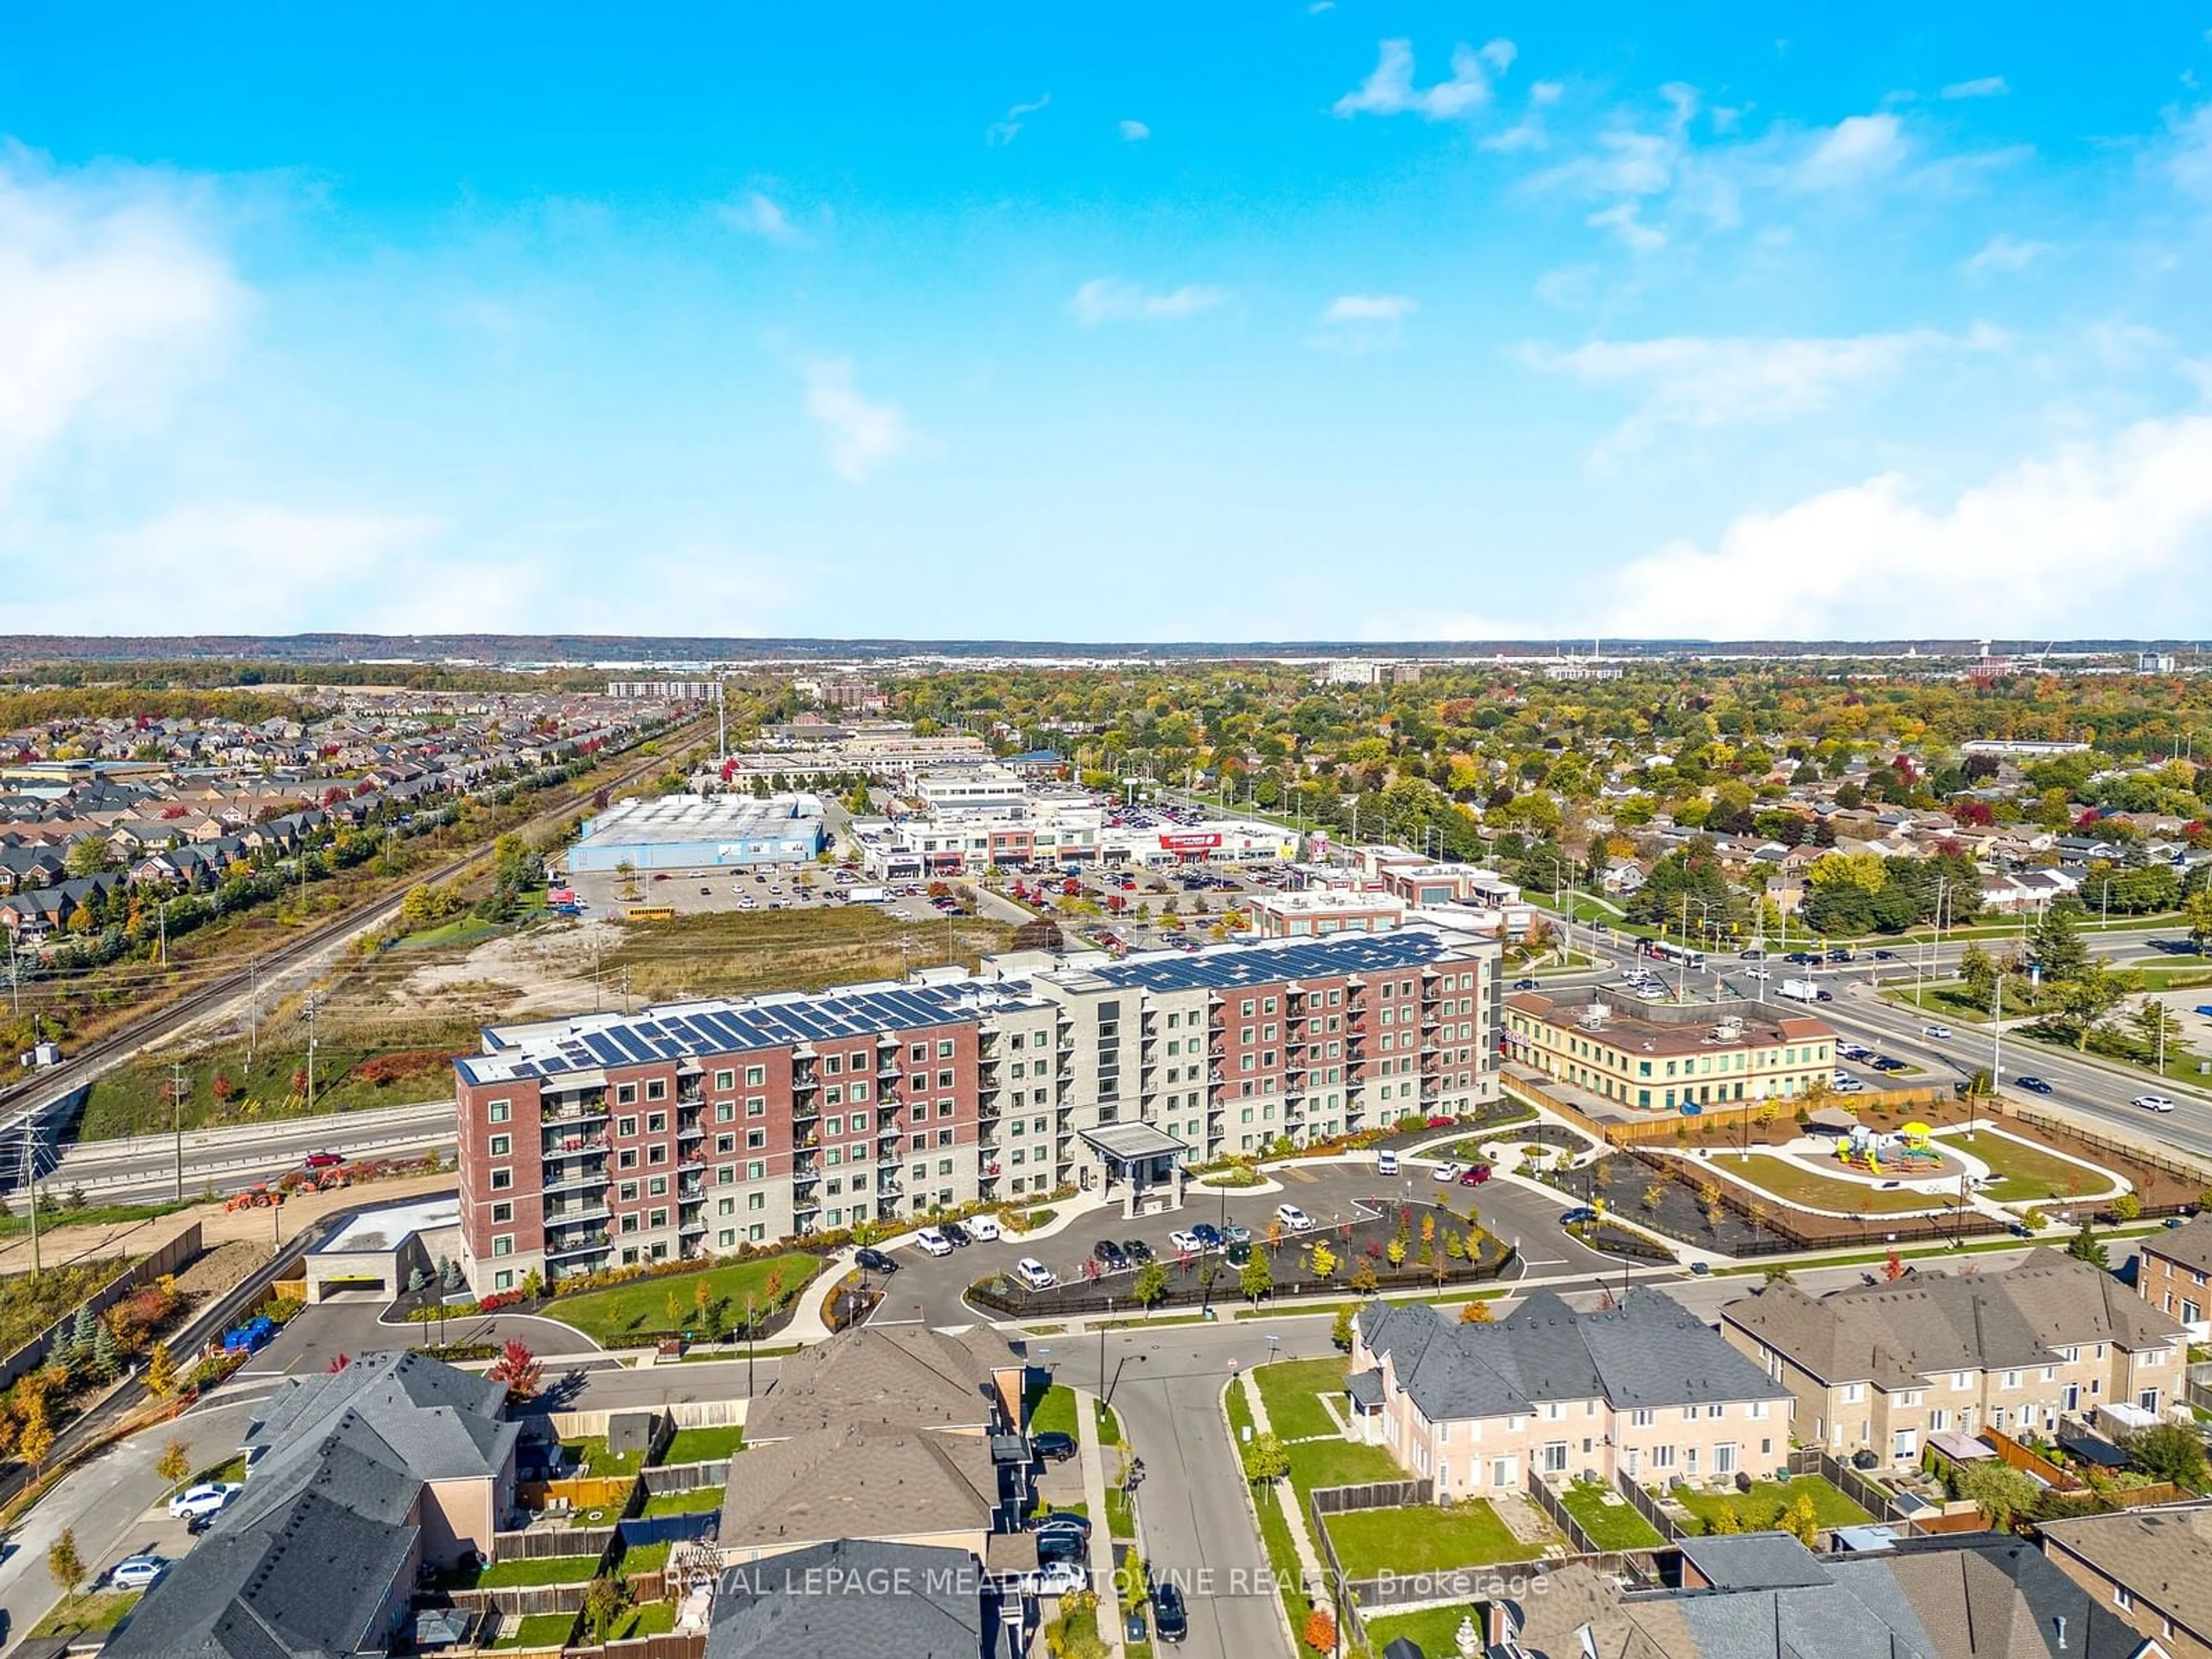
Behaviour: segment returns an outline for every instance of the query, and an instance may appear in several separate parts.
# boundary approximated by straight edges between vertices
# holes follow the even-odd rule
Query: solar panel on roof
[[[621,1064],[624,1057],[622,1050],[606,1036],[599,1033],[590,1033],[581,1039],[592,1055],[604,1064]]]
[[[629,1027],[617,1026],[610,1030],[609,1037],[627,1054],[636,1060],[649,1060],[655,1058],[653,1051]]]

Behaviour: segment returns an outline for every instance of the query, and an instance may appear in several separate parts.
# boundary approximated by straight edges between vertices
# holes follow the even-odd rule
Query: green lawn
[[[1780,1157],[1754,1152],[1747,1158],[1732,1155],[1714,1161],[1731,1176],[1764,1189],[1785,1203],[1847,1215],[1887,1215],[1942,1210],[1948,1207],[1942,1196],[1902,1190],[1885,1191],[1872,1184],[1820,1176]]]
[[[520,1587],[586,1582],[596,1573],[599,1557],[577,1555],[538,1558],[520,1558],[495,1563],[476,1577],[473,1587],[482,1589]]]
[[[110,1630],[137,1605],[144,1592],[139,1590],[94,1590],[66,1598],[28,1632],[32,1638],[69,1637]]]
[[[1103,1446],[1114,1446],[1122,1443],[1122,1436],[1118,1417],[1110,1407],[1103,1401],[1095,1402],[1096,1419],[1099,1441]]]
[[[672,1440],[664,1463],[672,1464],[726,1460],[744,1446],[744,1429],[739,1425],[679,1430]]]
[[[1127,1494],[1121,1487],[1109,1487],[1105,1493],[1105,1504],[1110,1534],[1114,1539],[1133,1539],[1135,1535],[1133,1517]]]
[[[611,1634],[612,1639],[622,1640],[672,1632],[678,1610],[674,1603],[665,1601],[652,1601],[640,1605],[618,1620]]]
[[[1275,1432],[1286,1440],[1340,1434],[1340,1427],[1323,1407],[1318,1396],[1324,1392],[1342,1393],[1348,1368],[1346,1360],[1334,1355],[1315,1359],[1268,1364],[1257,1366],[1253,1372]]]
[[[1385,1572],[1408,1574],[1533,1559],[1542,1553],[1541,1547],[1525,1544],[1516,1538],[1485,1498],[1456,1502],[1448,1510],[1429,1504],[1358,1511],[1325,1518],[1343,1570],[1352,1580],[1373,1578]]]
[[[1870,1522],[1872,1516],[1820,1475],[1804,1475],[1784,1483],[1757,1481],[1748,1492],[1701,1491],[1676,1487],[1671,1496],[1691,1513],[1697,1530],[1710,1532],[1712,1518],[1724,1509],[1734,1509],[1742,1531],[1771,1530],[1801,1495],[1811,1494],[1816,1516],[1824,1528]]]
[[[611,1347],[641,1340],[641,1334],[679,1330],[723,1332],[742,1327],[748,1295],[762,1312],[803,1291],[821,1266],[818,1257],[795,1253],[729,1262],[697,1272],[646,1279],[609,1289],[556,1298],[545,1311]],[[697,1292],[702,1283],[706,1286],[708,1308],[704,1317],[700,1314]],[[776,1282],[777,1295],[769,1293],[771,1278]]]
[[[495,1649],[547,1649],[564,1647],[577,1619],[574,1613],[559,1613],[525,1615],[518,1620],[509,1616],[498,1638],[491,1645]]]
[[[620,1571],[623,1575],[637,1575],[660,1571],[665,1568],[672,1546],[666,1542],[628,1547],[622,1559]]]
[[[1290,1444],[1291,1479],[1300,1504],[1313,1487],[1407,1480],[1407,1476],[1383,1448],[1335,1439]]]
[[[2073,1193],[2086,1194],[2109,1191],[2114,1184],[2112,1177],[2045,1149],[2002,1133],[1982,1129],[1970,1143],[1962,1129],[1943,1131],[1937,1138],[1988,1163],[1994,1178],[1982,1194],[2001,1203],[2031,1202],[2069,1194],[2069,1184]]]
[[[604,1436],[562,1442],[564,1464],[575,1464],[579,1474],[588,1478],[618,1478],[635,1475],[643,1466],[644,1455],[641,1449],[617,1453],[611,1450]]]
[[[1370,1648],[1380,1654],[1391,1640],[1402,1638],[1413,1642],[1425,1654],[1438,1659],[1449,1659],[1458,1652],[1455,1638],[1462,1621],[1471,1616],[1479,1636],[1486,1625],[1480,1608],[1469,1605],[1433,1608],[1409,1613],[1367,1618],[1364,1622]]]
[[[1077,1432],[1076,1400],[1073,1390],[1066,1386],[1054,1384],[1036,1395],[1031,1401],[1030,1429],[1032,1434],[1055,1432],[1075,1436]]]
[[[1626,1499],[1606,1483],[1576,1481],[1561,1494],[1563,1505],[1601,1551],[1646,1549],[1661,1547],[1666,1540]]]
[[[717,1486],[693,1489],[689,1491],[654,1495],[648,1498],[642,1513],[647,1517],[669,1515],[718,1511],[722,1505],[725,1488]]]

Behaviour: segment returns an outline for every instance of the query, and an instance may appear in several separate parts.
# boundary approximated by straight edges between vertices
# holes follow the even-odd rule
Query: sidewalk
[[[1288,1498],[1278,1492],[1279,1506],[1287,1523],[1303,1579],[1310,1587],[1328,1584],[1318,1554],[1308,1529],[1306,1517],[1292,1491]],[[1273,1432],[1264,1399],[1257,1386],[1255,1370],[1242,1370],[1238,1379],[1253,1415],[1255,1437]]]
[[[1111,1655],[1119,1659],[1124,1651],[1121,1612],[1114,1571],[1113,1541],[1107,1509],[1103,1452],[1098,1440],[1097,1396],[1086,1390],[1073,1388],[1086,1513],[1092,1524],[1089,1540],[1091,1587],[1098,1595],[1098,1632]]]

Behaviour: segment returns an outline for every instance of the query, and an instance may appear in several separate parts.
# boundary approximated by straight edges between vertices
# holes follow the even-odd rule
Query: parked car
[[[1376,1160],[1376,1172],[1380,1176],[1395,1176],[1399,1171],[1398,1154],[1393,1150],[1385,1149],[1378,1152]]]
[[[218,1513],[244,1489],[240,1482],[204,1482],[171,1498],[167,1513],[173,1518],[185,1518],[197,1515]]]
[[[895,1259],[884,1251],[870,1247],[865,1247],[855,1251],[854,1261],[856,1266],[869,1271],[886,1275],[895,1273],[898,1267]]]
[[[1458,1178],[1458,1183],[1463,1187],[1478,1186],[1486,1182],[1491,1176],[1492,1166],[1487,1163],[1477,1162],[1468,1166]]]
[[[936,1227],[921,1229],[915,1237],[915,1244],[925,1254],[935,1258],[949,1255],[955,1248],[948,1237]]]
[[[1027,1288],[1039,1291],[1052,1288],[1058,1284],[1057,1276],[1036,1258],[1023,1258],[1016,1264],[1015,1275]]]
[[[1577,1206],[1562,1212],[1559,1219],[1561,1225],[1569,1227],[1593,1223],[1599,1218],[1595,1207]]]
[[[1226,1240],[1219,1227],[1209,1223],[1197,1223],[1189,1230],[1198,1241],[1200,1248],[1209,1252],[1219,1249]]]
[[[1309,1231],[1314,1224],[1311,1218],[1297,1206],[1286,1202],[1277,1206],[1276,1217],[1285,1227],[1293,1231]]]
[[[970,1237],[977,1242],[996,1242],[1002,1237],[1002,1230],[996,1218],[987,1215],[977,1215],[963,1224]]]
[[[1147,1243],[1140,1239],[1132,1238],[1123,1242],[1122,1248],[1129,1264],[1134,1267],[1143,1267],[1154,1260],[1154,1252]]]
[[[1194,1231],[1176,1229],[1170,1233],[1168,1242],[1172,1249],[1182,1254],[1200,1254],[1203,1249],[1201,1242]]]
[[[1250,1260],[1252,1246],[1249,1241],[1238,1241],[1230,1244],[1224,1253],[1224,1259],[1229,1265],[1241,1268]]]
[[[1440,1183],[1449,1183],[1455,1182],[1461,1174],[1462,1167],[1456,1161],[1448,1159],[1437,1164],[1432,1170],[1432,1179]]]
[[[1031,1436],[1030,1445],[1034,1457],[1042,1462],[1063,1462],[1074,1459],[1078,1453],[1077,1442],[1073,1435],[1058,1431],[1048,1431]]]
[[[1035,1516],[1027,1524],[1030,1530],[1041,1535],[1053,1530],[1072,1530],[1080,1538],[1087,1540],[1091,1533],[1091,1522],[1086,1515],[1073,1510],[1050,1510]]]
[[[1020,1582],[1023,1589],[1031,1595],[1042,1596],[1066,1596],[1079,1593],[1088,1588],[1088,1574],[1081,1565],[1072,1560],[1059,1559],[1044,1564],[1034,1573],[1024,1575]]]
[[[149,1553],[130,1556],[118,1564],[109,1573],[109,1583],[117,1589],[145,1589],[155,1583],[163,1574],[170,1564],[165,1558]]]
[[[2015,1086],[2039,1095],[2048,1095],[2052,1093],[2052,1085],[2039,1076],[2026,1073],[2014,1079]]]
[[[1876,1054],[1866,1062],[1874,1069],[1887,1073],[1900,1072],[1906,1069],[1905,1062],[1885,1055]]]
[[[1154,1585],[1152,1595],[1154,1632],[1162,1642],[1180,1643],[1187,1637],[1188,1627],[1187,1610],[1180,1589],[1172,1582],[1164,1582]]]
[[[1103,1271],[1118,1272],[1126,1270],[1129,1265],[1128,1257],[1117,1243],[1109,1239],[1101,1239],[1095,1243],[1091,1255]]]
[[[2133,1097],[2130,1103],[2140,1109],[2159,1113],[2171,1113],[2175,1110],[2175,1103],[2172,1098],[2158,1094],[2145,1094]]]
[[[1253,1236],[1251,1229],[1240,1223],[1230,1222],[1221,1231],[1225,1243],[1231,1245],[1250,1243]]]
[[[973,1237],[962,1224],[956,1222],[945,1222],[939,1230],[945,1237],[956,1248],[967,1247],[974,1242]]]

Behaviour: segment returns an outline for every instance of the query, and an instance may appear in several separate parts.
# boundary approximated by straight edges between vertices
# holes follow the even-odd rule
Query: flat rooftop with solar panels
[[[1483,935],[1419,926],[1382,934],[1343,934],[1320,940],[1220,945],[1192,953],[1168,951],[1134,955],[1118,963],[1052,972],[1054,982],[1073,985],[1121,987],[1158,991],[1235,988],[1282,981],[1382,973],[1425,965],[1448,956],[1457,957],[1491,943]]]
[[[943,1024],[995,1010],[1044,1005],[1002,985],[963,981],[953,984],[854,988],[811,994],[786,993],[737,1001],[719,999],[651,1008],[635,1015],[598,1013],[484,1029],[483,1054],[458,1058],[453,1064],[465,1082],[475,1085],[562,1076],[617,1067],[732,1054]]]

